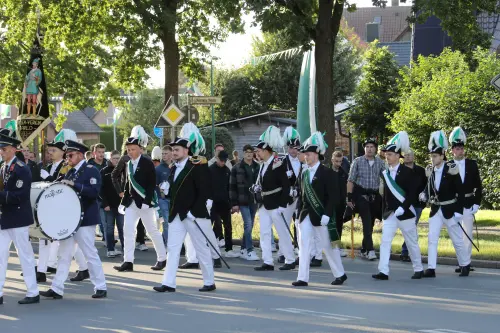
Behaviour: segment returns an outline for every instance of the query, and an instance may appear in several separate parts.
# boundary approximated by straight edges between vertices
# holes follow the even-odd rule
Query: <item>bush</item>
[[[100,143],[103,143],[106,147],[106,151],[110,151],[114,149],[113,129],[113,125],[100,125],[101,129],[104,131],[100,133]],[[119,131],[118,127],[116,130],[116,147],[119,151],[122,144],[123,138]]]
[[[230,133],[227,128],[223,127],[215,127],[215,143],[219,143],[223,144],[227,152],[232,152],[234,149],[234,141]],[[199,130],[201,133],[205,141],[206,147],[206,152],[205,156],[209,159],[213,158],[212,141],[212,131],[210,127]]]

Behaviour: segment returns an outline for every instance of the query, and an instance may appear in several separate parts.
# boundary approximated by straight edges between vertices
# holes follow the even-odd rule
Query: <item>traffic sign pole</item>
[[[212,103],[211,107],[212,127],[212,153],[214,152],[215,148],[215,130],[214,111],[214,106]],[[210,78],[211,84],[211,96],[214,96],[213,77],[213,59],[211,59],[211,74]]]

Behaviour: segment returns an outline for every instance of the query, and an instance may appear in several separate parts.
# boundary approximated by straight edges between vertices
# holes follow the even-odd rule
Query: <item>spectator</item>
[[[30,157],[31,152],[27,149],[22,149],[21,151],[24,158],[25,163],[29,168],[31,172],[32,176],[32,182],[37,182],[41,181],[40,172],[40,170],[36,162],[32,161]]]
[[[93,155],[91,151],[87,151],[85,154],[85,158],[87,162],[91,159]]]
[[[219,151],[216,162],[209,167],[212,183],[218,185],[212,187],[213,195],[213,205],[211,211],[211,218],[214,224],[214,233],[218,239],[222,239],[222,229],[221,220],[224,227],[224,235],[225,257],[240,257],[239,253],[233,251],[232,236],[231,211],[229,192],[230,169],[226,165],[228,154],[224,151]]]
[[[243,160],[237,164],[231,169],[230,184],[230,189],[229,193],[233,213],[240,212],[244,223],[244,230],[241,250],[240,255],[243,259],[254,261],[260,260],[253,249],[252,231],[256,213],[258,208],[253,196],[248,189],[256,183],[260,166],[254,159],[254,148],[250,145],[245,145],[243,149]]]
[[[107,257],[112,258],[122,255],[122,251],[115,250],[115,239],[114,239],[115,223],[118,231],[120,242],[123,250],[124,243],[123,232],[124,216],[118,212],[118,208],[122,199],[114,189],[111,175],[120,159],[120,155],[119,151],[113,150],[110,155],[110,159],[107,164],[101,171],[102,184],[101,191],[102,206],[105,214],[106,237],[107,253]]]
[[[209,167],[217,161],[217,159],[219,152],[224,151],[224,147],[223,144],[219,143],[218,142],[215,146],[214,154],[213,158],[208,161],[208,165]],[[230,169],[232,168],[232,165],[230,161],[228,159],[226,162],[226,166]]]
[[[335,150],[335,152],[339,151],[342,155],[342,163],[341,167],[343,168],[345,173],[348,174],[350,169],[350,163],[347,157],[345,156],[344,151],[342,147],[336,147]],[[332,162],[333,164],[333,159]]]
[[[237,150],[234,150],[232,154],[233,158],[231,161],[230,160],[232,166],[233,166],[240,162],[239,155],[239,154]]]
[[[100,172],[107,164],[107,160],[103,157],[106,149],[105,145],[101,143],[98,143],[90,147],[92,147],[93,158],[89,159],[87,163],[96,167]],[[101,234],[98,232],[96,232],[97,236],[102,236],[102,240],[105,241],[106,227],[105,225],[106,221],[105,213],[102,206],[102,199],[98,196],[97,202],[99,209],[101,221],[99,227]]]
[[[338,178],[338,188],[339,204],[335,207],[336,221],[336,226],[339,237],[341,239],[344,220],[344,214],[346,209],[347,187],[348,172],[346,172],[343,166],[344,158],[342,151],[336,150],[332,156],[332,167],[335,173]],[[346,257],[347,255],[343,249],[340,249],[341,253],[341,257]]]
[[[167,182],[170,174],[170,165],[172,161],[172,147],[167,145],[162,148],[161,152],[161,156],[157,157],[156,154],[152,153],[152,157],[154,164],[156,160],[161,158],[161,160],[155,168],[156,172],[156,177],[157,189],[160,211],[163,218],[163,225],[162,223],[163,230],[162,234],[165,245],[167,244],[168,234],[168,220],[170,204],[170,200],[166,196],[160,189],[158,186],[159,185],[164,182]]]

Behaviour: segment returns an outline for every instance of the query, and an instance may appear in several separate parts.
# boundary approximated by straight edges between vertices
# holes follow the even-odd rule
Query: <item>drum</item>
[[[79,195],[69,186],[61,183],[39,182],[34,182],[31,186],[30,198],[35,224],[31,226],[29,232],[31,237],[40,239],[59,240],[63,240],[72,236],[78,229],[83,219],[83,211],[81,201]]]

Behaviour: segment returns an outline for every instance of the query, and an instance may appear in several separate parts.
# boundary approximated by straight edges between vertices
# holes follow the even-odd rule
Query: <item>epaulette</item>
[[[21,167],[25,166],[24,165],[21,161],[17,161],[16,164]]]
[[[203,156],[199,156],[193,157],[195,156],[191,157],[190,156],[190,160],[192,164],[196,165],[207,164],[208,162],[208,160]]]
[[[459,174],[459,169],[458,165],[452,162],[448,162],[447,164],[449,168],[448,171],[449,174],[451,175],[455,175]]]
[[[93,168],[93,165],[89,164],[88,163],[87,168]]]
[[[272,168],[273,170],[279,167],[283,164],[283,160],[278,157],[276,157],[276,159],[275,157],[273,161]]]

